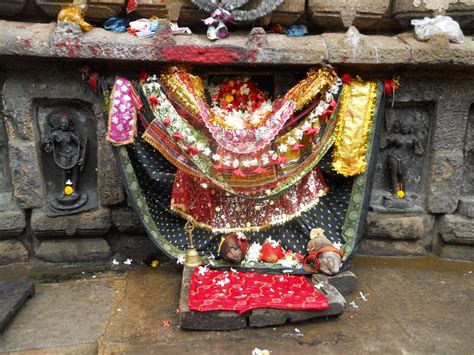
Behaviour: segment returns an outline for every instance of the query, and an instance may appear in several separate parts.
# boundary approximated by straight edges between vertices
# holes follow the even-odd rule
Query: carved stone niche
[[[97,173],[96,169],[97,163],[97,136],[92,108],[86,103],[79,101],[64,101],[48,100],[35,103],[36,120],[38,128],[42,171],[46,194],[45,209],[48,216],[52,217],[73,214],[86,211],[97,207]]]
[[[371,201],[371,209],[380,212],[404,212],[409,213],[424,212],[425,204],[425,183],[428,170],[429,142],[429,130],[433,109],[433,105],[429,103],[420,103],[412,104],[408,103],[402,106],[393,108],[385,108],[385,121],[379,137],[379,151],[373,185]]]

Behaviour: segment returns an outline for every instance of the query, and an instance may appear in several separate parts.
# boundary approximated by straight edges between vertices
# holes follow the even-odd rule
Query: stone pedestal
[[[226,311],[200,312],[190,311],[188,307],[189,299],[189,289],[193,268],[184,267],[179,306],[179,324],[182,329],[209,330],[228,330],[239,329],[249,327],[262,327],[280,325],[289,322],[295,322],[324,317],[333,316],[337,316],[343,313],[346,305],[345,299],[336,288],[331,285],[326,281],[322,281],[323,285],[319,291],[326,296],[329,303],[329,309],[320,311],[301,311],[278,309],[255,309],[245,314],[241,315],[236,312]]]

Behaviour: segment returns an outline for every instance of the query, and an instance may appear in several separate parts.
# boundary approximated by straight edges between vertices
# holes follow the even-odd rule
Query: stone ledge
[[[439,233],[443,241],[447,244],[461,244],[474,245],[474,218],[465,217],[460,215],[454,214],[443,215],[439,221]]]
[[[36,256],[40,259],[52,262],[85,262],[104,261],[108,259],[112,254],[111,248],[105,239],[101,238],[92,238],[88,239],[77,239],[55,240],[48,240],[42,241],[36,251]]]
[[[370,238],[386,238],[394,240],[417,240],[422,238],[432,231],[434,223],[434,216],[426,214],[415,215],[397,214],[385,214],[369,212],[367,218],[367,236]]]
[[[366,239],[362,239],[357,250],[357,255],[380,256],[419,256],[428,254],[427,248],[431,245],[431,241],[425,238],[417,241],[402,241],[384,240]]]
[[[468,36],[463,44],[455,44],[447,43],[441,47],[438,42],[419,42],[414,39],[412,33],[405,33],[399,36],[363,35],[338,33],[328,33],[297,38],[291,38],[278,34],[266,34],[266,40],[256,47],[248,33],[234,32],[230,38],[216,42],[209,42],[205,35],[180,36],[158,35],[153,38],[140,40],[127,33],[119,34],[97,28],[87,33],[81,33],[76,24],[63,23],[57,26],[54,22],[47,24],[26,23],[0,20],[0,55],[33,57],[131,61],[180,62],[195,64],[289,64],[312,65],[330,62],[336,64],[400,65],[425,64],[430,65],[471,65],[474,61],[474,41]]]
[[[111,227],[111,213],[109,208],[99,208],[92,211],[67,216],[51,217],[47,216],[43,209],[34,209],[31,218],[31,230],[35,235],[40,237],[45,236],[49,237],[78,235],[95,236],[107,233]]]

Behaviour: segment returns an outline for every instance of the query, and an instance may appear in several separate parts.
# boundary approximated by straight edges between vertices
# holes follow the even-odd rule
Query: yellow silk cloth
[[[339,103],[332,166],[335,171],[345,176],[352,176],[357,175],[365,171],[367,165],[366,158],[366,153],[367,145],[377,101],[377,95],[378,83],[374,81],[369,81],[365,82],[358,78],[349,83],[344,86]]]

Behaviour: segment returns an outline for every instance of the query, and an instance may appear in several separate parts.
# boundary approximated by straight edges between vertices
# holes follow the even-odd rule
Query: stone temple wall
[[[35,259],[58,262],[105,261],[118,252],[143,258],[156,250],[148,240],[137,218],[127,204],[126,198],[110,146],[105,140],[105,126],[98,97],[82,82],[79,68],[86,64],[101,72],[137,73],[142,69],[152,72],[164,64],[177,61],[193,64],[198,71],[263,71],[275,73],[276,85],[283,85],[293,78],[293,73],[303,73],[312,65],[331,63],[342,72],[349,72],[367,78],[389,78],[396,75],[401,77],[402,86],[393,101],[386,101],[384,122],[377,141],[382,142],[391,132],[394,122],[410,121],[417,132],[422,149],[421,154],[410,154],[407,189],[413,196],[413,206],[400,210],[387,208],[383,201],[388,189],[387,149],[380,144],[366,233],[359,249],[360,254],[398,256],[434,254],[446,258],[474,261],[474,42],[468,36],[464,44],[451,44],[442,36],[425,43],[415,41],[410,32],[394,36],[360,35],[353,27],[346,33],[326,33],[291,39],[284,36],[267,34],[261,29],[254,29],[248,34],[235,34],[223,41],[211,44],[203,36],[171,37],[165,30],[154,38],[139,41],[127,34],[113,34],[97,28],[84,35],[75,24],[51,24],[24,23],[0,20],[0,157],[0,265]],[[48,112],[65,105],[81,117],[80,134],[89,138],[89,153],[82,183],[89,190],[90,206],[86,211],[68,216],[49,217],[46,212],[47,197],[54,183],[50,166],[42,144]]]

